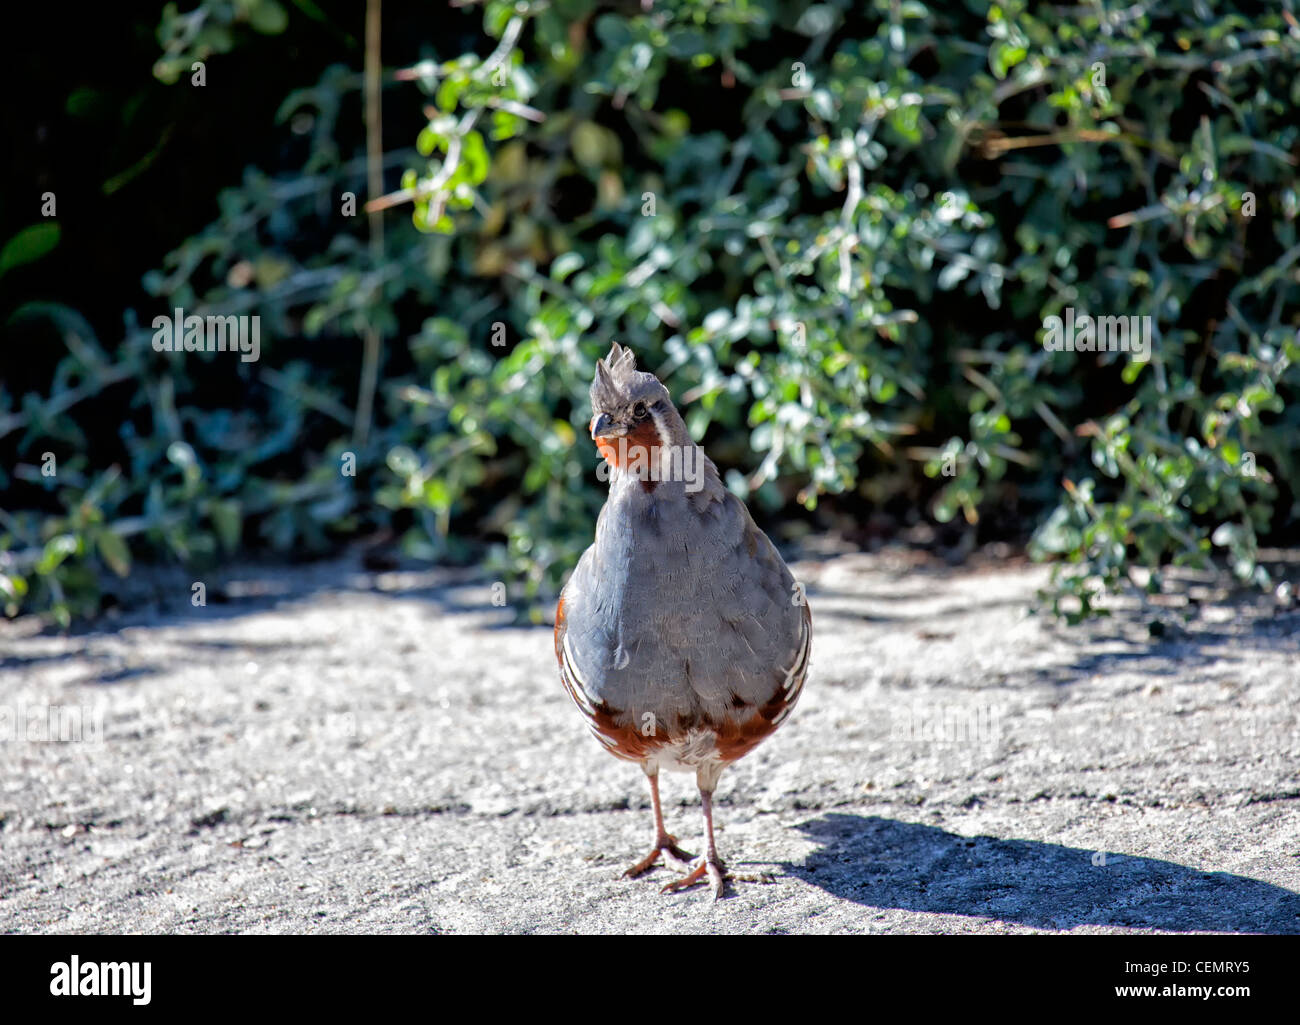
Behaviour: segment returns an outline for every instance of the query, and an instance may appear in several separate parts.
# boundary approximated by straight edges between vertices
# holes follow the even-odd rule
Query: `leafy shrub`
[[[1298,282],[1297,192],[1300,26],[1287,11],[1261,14],[1189,0],[1111,10],[1025,3],[679,1],[613,8],[585,0],[484,4],[482,52],[437,54],[399,73],[387,106],[423,105],[427,119],[411,150],[386,155],[401,187],[379,206],[411,205],[408,224],[390,216],[383,249],[365,243],[363,219],[339,216],[341,193],[364,195],[364,160],[340,154],[334,125],[342,101],[361,81],[339,66],[283,104],[282,122],[308,111],[316,124],[305,166],[275,177],[254,169],[220,198],[221,218],[171,255],[146,284],[162,308],[261,313],[273,339],[255,366],[159,365],[143,330],[129,334],[114,358],[89,343],[68,350],[47,397],[23,400],[21,452],[84,431],[66,391],[73,380],[129,382],[140,417],[122,431],[130,470],[60,472],[62,513],[6,514],[9,604],[74,609],[70,595],[91,596],[95,561],[124,572],[131,547],[192,558],[249,543],[310,552],[357,531],[396,524],[410,554],[464,558],[469,539],[496,539],[489,565],[533,598],[553,590],[586,543],[601,499],[584,430],[592,362],[617,338],[665,378],[732,488],[769,513],[799,505],[812,525],[875,507],[994,535],[998,520],[1038,524],[1030,550],[1057,561],[1047,607],[1071,621],[1098,611],[1100,597],[1167,563],[1205,565],[1220,549],[1236,577],[1262,586],[1261,541],[1294,537]],[[1043,324],[1070,307],[1094,316],[1151,316],[1152,358],[1046,350]],[[375,429],[358,429],[344,342],[373,331],[386,337]],[[357,455],[356,478],[338,472],[346,451]]]

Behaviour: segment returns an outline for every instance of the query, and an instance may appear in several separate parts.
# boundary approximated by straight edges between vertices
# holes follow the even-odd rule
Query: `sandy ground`
[[[813,669],[800,708],[776,736],[724,775],[718,796],[719,849],[741,880],[715,905],[703,889],[661,896],[667,868],[630,882],[619,874],[649,846],[648,795],[640,771],[601,752],[558,683],[549,628],[512,626],[511,611],[492,605],[490,586],[444,570],[369,574],[353,559],[302,568],[236,567],[208,582],[210,604],[192,608],[190,579],[155,573],[149,602],[67,637],[25,620],[0,624],[0,930],[10,932],[690,932],[826,933],[1202,931],[1300,933],[1300,615],[1260,600],[1217,601],[1193,587],[1159,614],[1173,627],[1152,641],[1148,611],[1069,631],[1027,613],[1045,571],[1016,564],[953,571],[898,553],[842,556],[797,564],[815,614]],[[701,822],[691,777],[664,777],[667,819],[685,847],[698,850]]]

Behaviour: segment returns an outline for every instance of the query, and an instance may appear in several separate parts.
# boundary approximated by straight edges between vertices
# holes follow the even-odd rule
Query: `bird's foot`
[[[676,837],[664,833],[658,838],[654,847],[644,859],[627,869],[623,876],[632,879],[643,874],[653,867],[662,855],[666,864],[680,872],[690,872],[694,856],[678,847]]]
[[[712,859],[705,856],[698,859],[691,871],[680,879],[670,882],[662,888],[661,893],[675,892],[693,886],[707,878],[715,900],[720,899],[724,893],[725,867],[716,857]]]

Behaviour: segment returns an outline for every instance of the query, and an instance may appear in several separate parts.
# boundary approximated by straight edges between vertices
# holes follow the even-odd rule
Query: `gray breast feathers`
[[[589,703],[602,706],[627,725],[651,720],[670,732],[744,722],[766,707],[783,719],[796,699],[806,671],[811,629],[807,608],[788,568],[739,500],[721,488],[707,496],[665,496],[633,486],[612,494],[598,526],[596,542],[584,555],[564,592],[565,644],[577,683]]]

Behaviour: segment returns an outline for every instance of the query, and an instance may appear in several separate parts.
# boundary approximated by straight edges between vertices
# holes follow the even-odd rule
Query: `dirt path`
[[[661,897],[667,870],[628,882],[618,872],[645,852],[649,804],[640,772],[601,753],[558,683],[548,627],[516,627],[485,585],[445,572],[369,574],[350,561],[293,569],[237,568],[209,585],[210,605],[191,608],[189,579],[156,575],[157,608],[120,616],[80,635],[43,634],[30,620],[0,626],[0,930],[26,932],[824,932],[1217,931],[1300,932],[1300,615],[1264,603],[1192,603],[1189,624],[1152,643],[1143,618],[1122,617],[1086,631],[1063,631],[1025,612],[1044,572],[1032,567],[940,572],[905,556],[854,556],[798,564],[817,623],[812,673],[801,707],[778,735],[724,776],[718,798],[719,846],[734,871],[769,880],[737,883],[717,906],[700,891]],[[689,849],[698,848],[699,806],[688,776],[664,777],[669,824]],[[53,724],[81,742],[47,742]]]

